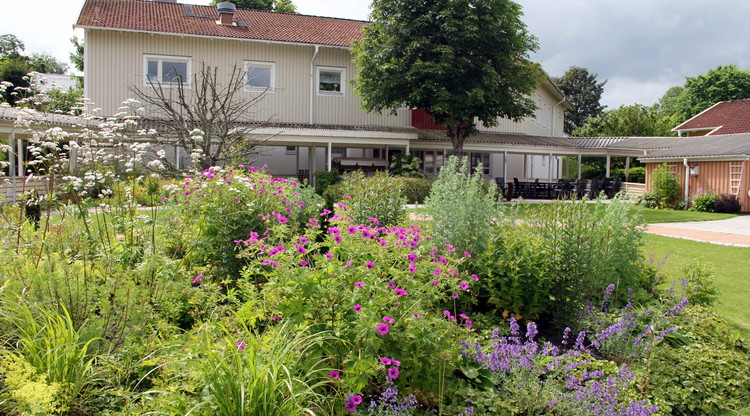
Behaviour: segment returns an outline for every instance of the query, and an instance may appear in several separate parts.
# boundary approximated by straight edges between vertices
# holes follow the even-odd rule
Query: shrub
[[[419,158],[406,154],[394,154],[389,169],[389,173],[394,176],[400,176],[414,178],[425,178],[424,172],[420,166],[422,162]]]
[[[722,213],[738,213],[741,209],[741,205],[739,199],[735,195],[729,194],[721,194],[719,198],[716,202],[715,212]]]
[[[556,202],[541,206],[532,216],[521,222],[503,221],[489,228],[492,233],[490,248],[481,256],[480,263],[485,277],[481,283],[492,303],[507,313],[529,319],[536,319],[543,315],[569,326],[585,301],[601,291],[614,282],[619,286],[612,300],[623,306],[628,296],[624,291],[632,287],[638,300],[652,299],[653,280],[642,260],[640,249],[643,243],[640,225],[644,223],[639,214],[630,211],[630,204],[614,198],[610,203]]]
[[[681,189],[679,184],[675,175],[667,170],[666,164],[662,164],[652,171],[652,182],[651,191],[653,194],[656,201],[656,208],[676,208],[680,198]]]
[[[429,195],[434,180],[430,179],[423,179],[411,177],[402,177],[400,178],[394,178],[394,182],[405,199],[407,204],[423,204]]]
[[[714,193],[710,191],[705,192],[694,195],[690,203],[689,211],[704,212],[715,212],[716,208],[716,203],[719,199],[719,196]]]
[[[712,266],[701,261],[697,261],[686,266],[682,271],[685,276],[682,280],[681,284],[684,295],[692,305],[712,306],[718,295],[718,291],[714,285],[715,275],[715,271]]]
[[[646,192],[640,195],[639,195],[635,202],[638,205],[646,208],[650,208],[654,209],[658,207],[658,203],[656,195],[652,192]]]
[[[338,170],[332,170],[330,171],[318,171],[314,173],[315,177],[315,191],[317,194],[322,196],[329,187],[338,183],[342,182],[343,178],[339,174]]]
[[[645,179],[646,171],[645,167],[631,167],[629,173],[628,178],[629,182],[645,183]],[[611,170],[611,178],[619,177],[625,179],[625,168],[619,168]]]
[[[398,224],[404,219],[405,214],[404,205],[406,200],[399,191],[398,182],[387,174],[380,171],[373,176],[367,178],[362,171],[356,171],[346,178],[342,185],[344,195],[350,197],[344,200],[348,208],[348,217],[358,224],[367,224],[372,222],[372,218],[376,218],[379,223],[384,226],[390,226]]]
[[[736,410],[747,406],[750,389],[750,358],[747,353],[747,349],[736,332],[711,309],[699,306],[689,306],[675,319],[676,329],[688,341],[677,344],[663,343],[653,351],[651,362],[647,370],[651,387],[649,391],[656,401],[664,404],[662,411],[677,415],[716,415],[726,411]]]
[[[466,157],[459,161],[456,156],[452,156],[447,159],[445,166],[440,170],[438,179],[433,183],[429,196],[425,202],[429,214],[432,218],[431,235],[435,242],[442,244],[451,244],[458,250],[475,254],[484,252],[489,234],[491,221],[497,217],[498,209],[495,201],[497,192],[496,187],[491,184],[489,188],[486,182],[481,178],[481,166],[477,167],[475,174],[470,174],[470,163]]]

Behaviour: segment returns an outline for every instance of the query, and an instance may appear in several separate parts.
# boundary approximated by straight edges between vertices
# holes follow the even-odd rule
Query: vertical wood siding
[[[315,46],[297,45],[285,45],[224,39],[206,39],[193,37],[96,30],[86,30],[87,73],[89,77],[86,81],[90,99],[103,115],[111,115],[117,112],[121,102],[134,96],[129,88],[149,89],[144,83],[144,55],[162,55],[192,58],[192,74],[199,72],[202,65],[217,67],[228,73],[234,65],[244,69],[244,61],[275,62],[275,91],[267,94],[246,119],[296,123],[310,123],[310,97],[313,93],[313,123],[324,124],[406,127],[411,126],[411,109],[399,109],[396,115],[386,112],[380,115],[363,111],[359,99],[354,93],[351,83],[355,76],[355,68],[348,50],[321,47],[314,63],[314,78],[319,66],[340,67],[346,70],[345,92],[344,96],[326,96],[317,94],[317,86],[312,90],[310,82],[310,65]],[[519,122],[501,119],[498,126],[490,128],[479,127],[482,132],[518,133],[545,136],[561,136],[563,131],[563,107],[559,106],[551,112],[556,99],[540,85],[533,97],[539,108],[535,118],[531,117]],[[239,96],[249,99],[260,93],[242,91]]]
[[[723,194],[730,193],[730,165],[734,163],[743,163],[743,172],[741,184],[737,195],[742,207],[742,212],[750,212],[750,198],[747,193],[750,188],[750,162],[746,161],[742,162],[738,161],[734,162],[726,161],[707,161],[703,162],[689,161],[690,166],[699,166],[699,175],[690,177],[689,194],[691,197],[697,194],[709,191],[718,194]],[[657,163],[646,163],[647,185],[649,192],[652,188],[651,179],[653,176],[653,171],[661,164]],[[683,164],[674,162],[667,165],[676,165],[677,178],[684,191],[684,186],[685,168]]]

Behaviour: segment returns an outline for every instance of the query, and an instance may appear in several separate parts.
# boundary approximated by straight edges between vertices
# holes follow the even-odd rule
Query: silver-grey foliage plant
[[[429,213],[432,218],[432,226],[431,235],[436,244],[451,244],[458,250],[474,254],[483,252],[486,247],[490,229],[489,224],[495,219],[498,212],[496,201],[497,197],[497,191],[494,184],[488,184],[481,176],[482,166],[478,166],[474,173],[471,173],[468,158],[464,157],[461,161],[455,156],[450,156],[441,170],[438,179],[433,185],[429,196],[425,202]]]

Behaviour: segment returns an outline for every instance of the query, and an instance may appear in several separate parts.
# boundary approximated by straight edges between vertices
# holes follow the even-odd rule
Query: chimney
[[[217,5],[217,10],[219,14],[219,19],[217,23],[222,25],[231,26],[233,25],[233,19],[236,9],[236,4],[229,2],[219,2]]]

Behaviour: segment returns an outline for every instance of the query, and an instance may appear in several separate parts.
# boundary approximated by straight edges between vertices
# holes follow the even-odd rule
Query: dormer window
[[[318,67],[318,95],[326,95],[343,96],[345,93],[345,68],[329,67]]]
[[[245,87],[245,91],[268,92],[273,92],[275,85],[275,63],[271,62],[267,62],[245,61],[245,76],[246,80]]]
[[[147,85],[151,83],[157,83],[163,86],[175,86],[181,83],[186,86],[191,85],[191,58],[187,57],[146,55],[144,59],[145,72],[146,76],[144,81]]]

